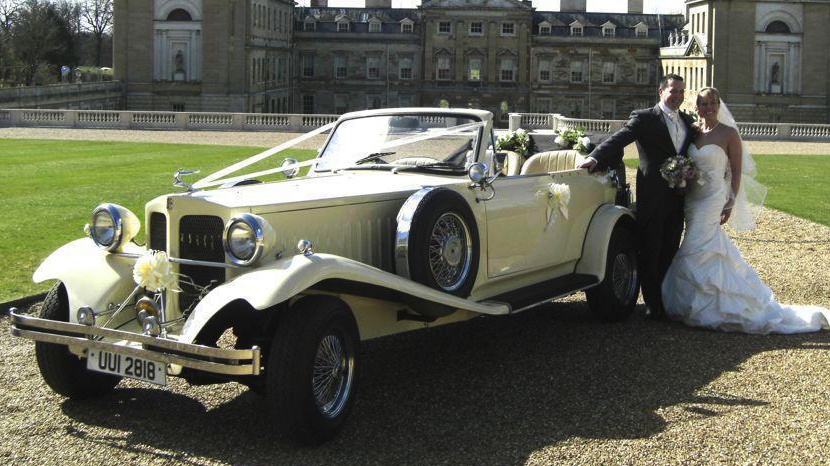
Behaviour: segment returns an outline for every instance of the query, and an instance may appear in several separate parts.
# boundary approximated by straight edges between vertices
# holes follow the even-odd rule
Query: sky
[[[644,0],[644,13],[683,13],[684,0]],[[626,12],[627,8],[627,0],[587,0],[587,10],[593,12]],[[539,11],[559,11],[559,0],[533,0],[534,7]],[[331,7],[364,7],[364,0],[329,0],[327,4]],[[420,4],[421,0],[392,0],[392,6],[400,8],[413,8]],[[299,6],[309,6],[309,0],[298,0]]]

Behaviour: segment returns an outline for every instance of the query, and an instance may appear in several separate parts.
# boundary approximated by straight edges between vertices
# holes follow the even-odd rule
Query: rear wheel
[[[112,390],[120,381],[121,377],[90,371],[86,369],[87,358],[81,358],[70,352],[67,346],[37,341],[35,345],[36,360],[42,377],[48,386],[58,394],[74,399],[81,399],[98,397]],[[68,300],[65,289],[62,283],[57,283],[49,292],[46,297],[40,314],[40,318],[65,322],[69,322],[69,313]]]
[[[333,437],[342,428],[354,402],[357,380],[359,337],[356,323],[349,308],[340,300],[327,296],[309,296],[296,303],[287,311],[275,334],[267,363],[267,398],[270,411],[280,431],[299,442],[310,444],[319,444]]]
[[[637,256],[636,245],[633,232],[623,224],[617,224],[614,229],[610,238],[604,279],[598,286],[586,291],[587,302],[592,312],[600,318],[607,321],[622,321],[628,318],[634,310],[639,293],[639,277],[637,271]]]

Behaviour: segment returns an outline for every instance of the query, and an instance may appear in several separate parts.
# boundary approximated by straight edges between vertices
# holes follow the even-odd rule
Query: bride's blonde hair
[[[698,106],[701,99],[703,98],[707,98],[711,95],[714,95],[715,103],[720,104],[720,100],[721,101],[719,92],[716,88],[712,87],[703,87],[698,93],[695,104]]]

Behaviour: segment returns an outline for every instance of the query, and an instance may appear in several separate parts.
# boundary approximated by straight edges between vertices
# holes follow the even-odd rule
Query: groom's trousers
[[[678,207],[673,206],[667,210],[658,210],[654,212],[645,219],[638,218],[638,248],[639,252],[638,265],[644,302],[656,313],[664,312],[661,291],[662,282],[674,256],[678,250],[684,223],[682,204]]]

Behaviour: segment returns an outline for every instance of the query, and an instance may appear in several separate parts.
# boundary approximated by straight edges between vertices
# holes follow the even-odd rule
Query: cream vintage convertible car
[[[12,312],[12,334],[36,341],[36,359],[45,382],[57,393],[72,398],[96,397],[113,389],[124,376],[163,386],[171,375],[195,384],[237,381],[264,395],[277,428],[302,442],[319,443],[332,437],[342,427],[355,400],[361,340],[486,316],[512,314],[584,289],[590,309],[604,320],[623,320],[631,313],[638,297],[633,215],[627,207],[624,182],[614,173],[591,173],[577,168],[574,152],[546,152],[503,168],[497,154],[491,112],[463,109],[414,108],[365,111],[343,115],[336,122],[190,184],[180,178],[188,173],[180,170],[174,179],[183,192],[162,196],[145,204],[146,246],[132,241],[140,228],[138,217],[123,207],[104,203],[93,210],[87,236],[66,244],[48,257],[35,272],[34,281],[57,280],[43,303],[40,318]],[[322,133],[329,133],[316,158],[267,163],[284,148]]]

